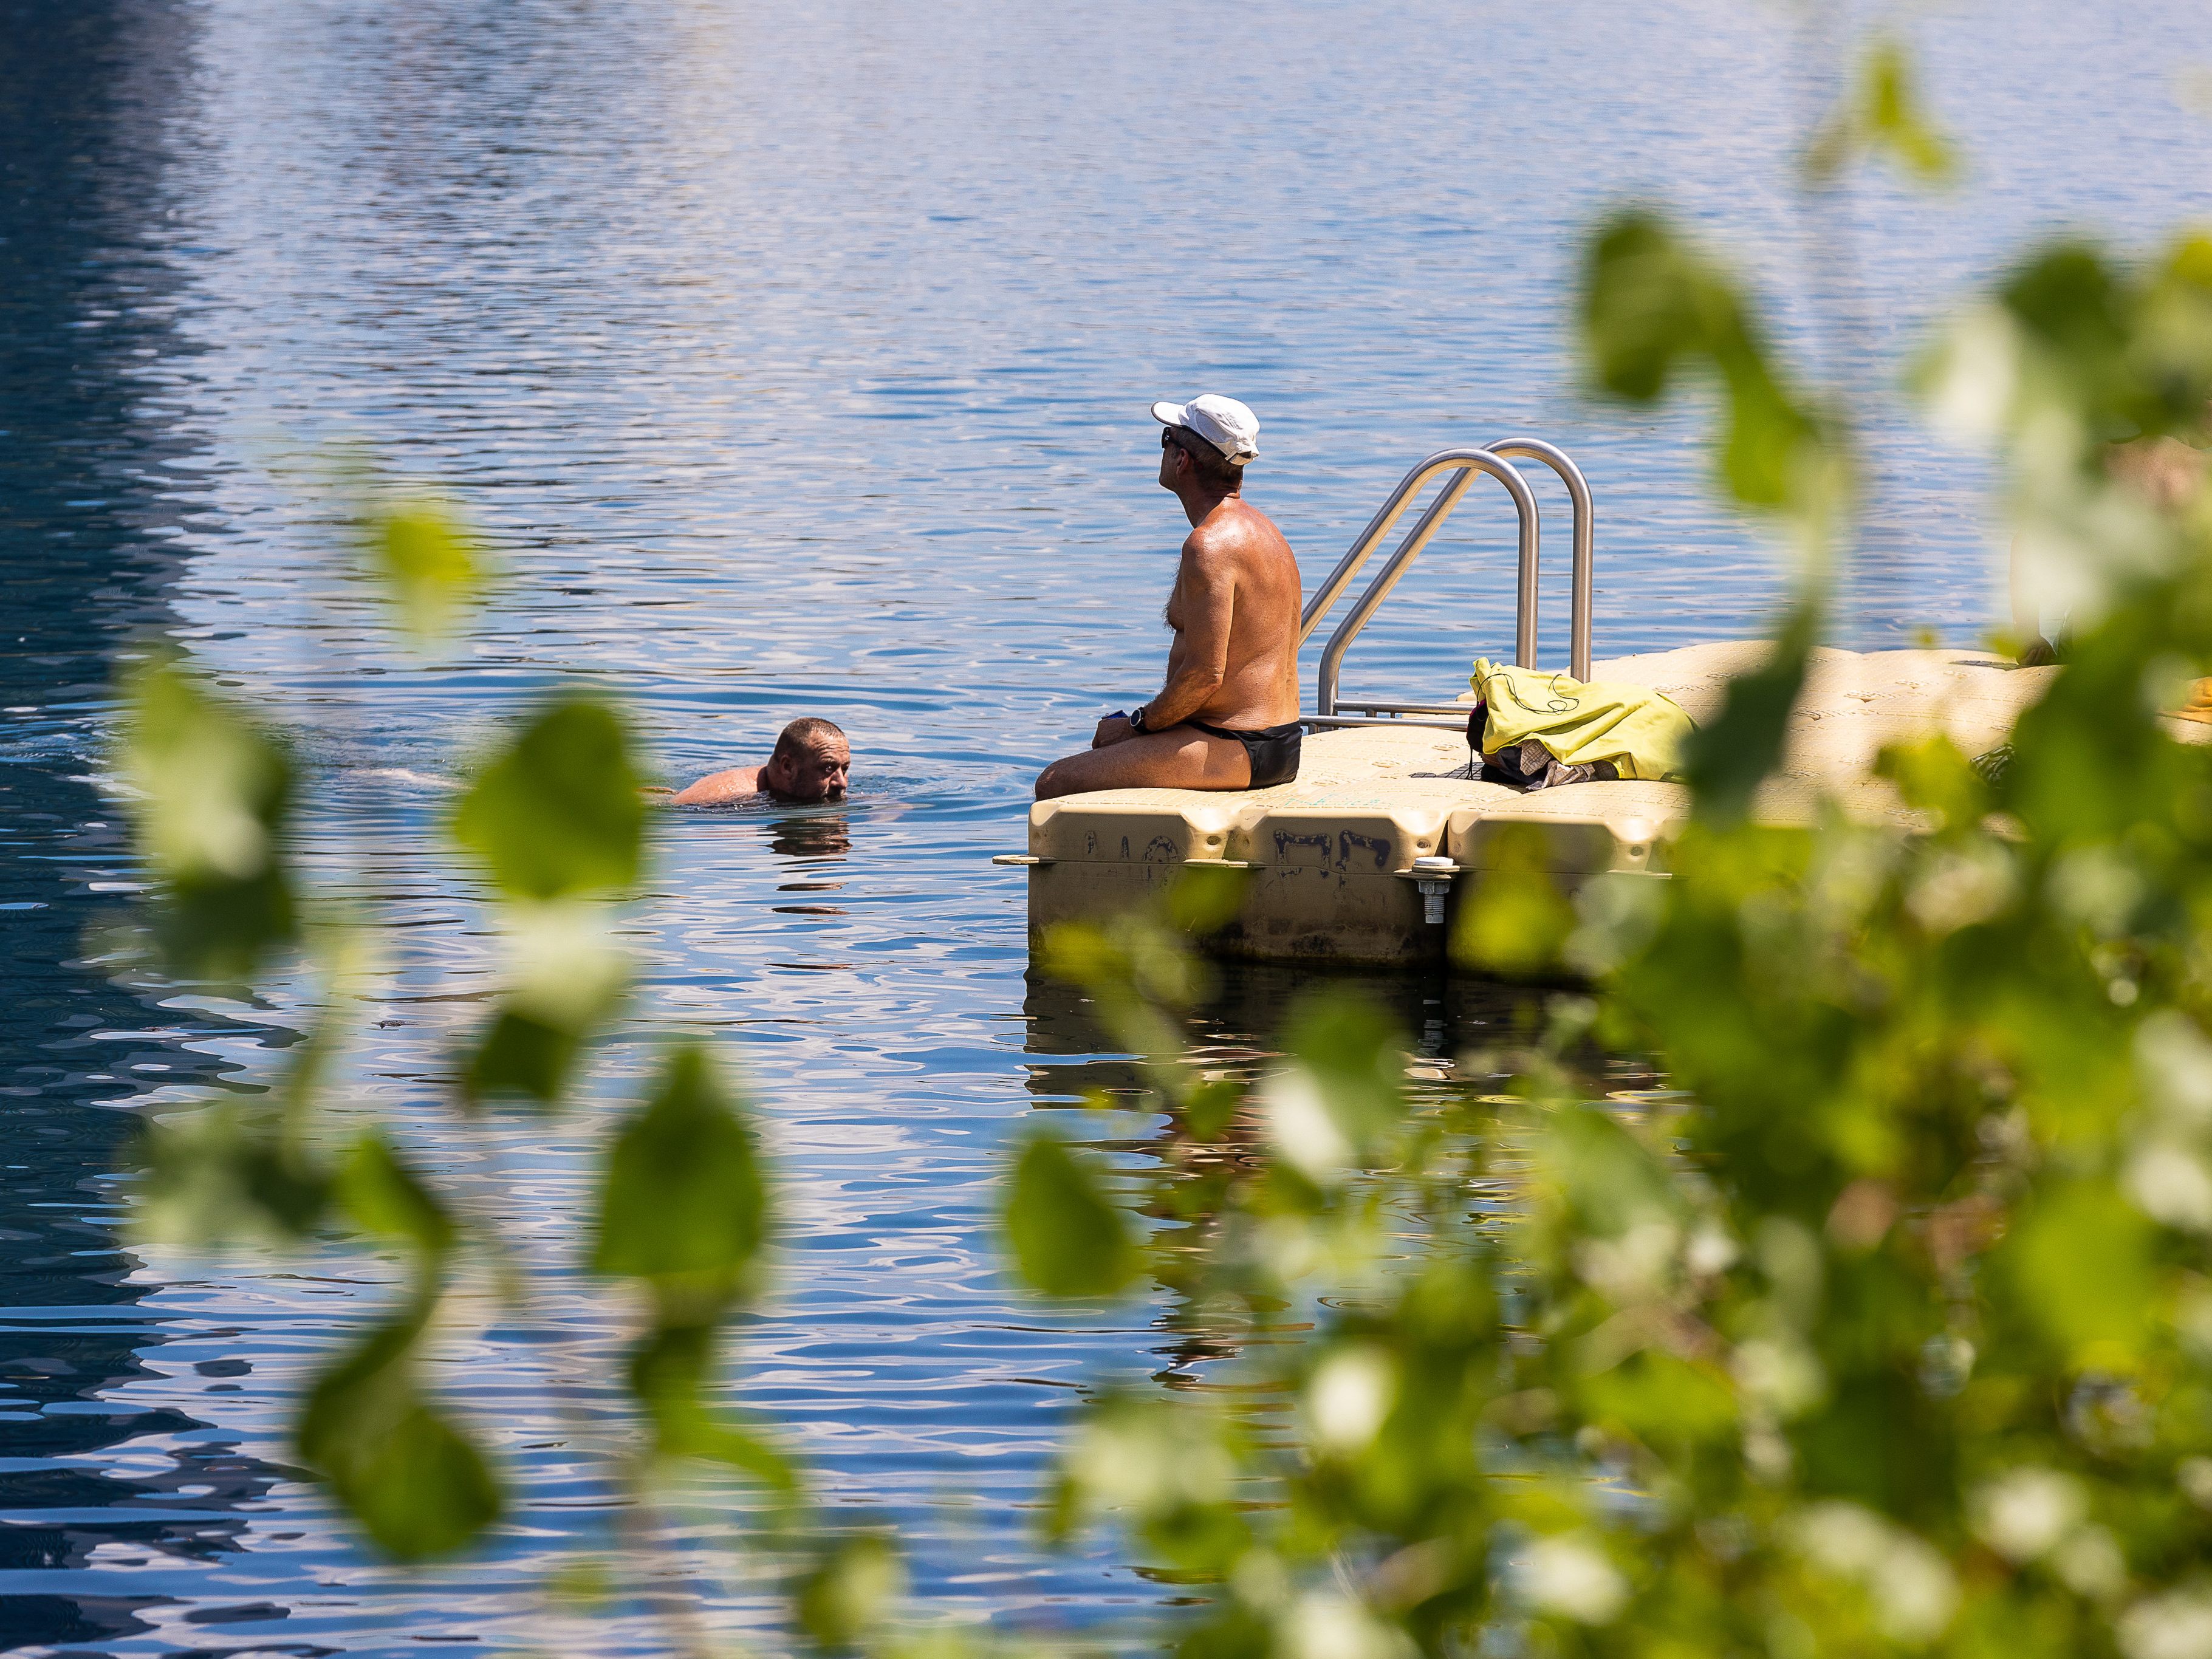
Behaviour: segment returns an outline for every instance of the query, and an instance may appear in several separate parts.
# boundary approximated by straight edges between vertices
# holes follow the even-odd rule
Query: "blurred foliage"
[[[436,503],[416,501],[373,507],[357,521],[363,562],[390,600],[405,633],[418,645],[434,645],[451,636],[483,593],[490,579],[487,562],[473,538],[453,514]]]
[[[1901,41],[1883,37],[1869,46],[1848,90],[1807,148],[1804,161],[1807,175],[1816,183],[1831,183],[1856,161],[1872,154],[1887,155],[1911,177],[1928,185],[1951,183],[1960,168],[1953,146],[1936,127],[1921,102],[1911,60]]]
[[[319,896],[290,860],[287,835],[296,781],[289,745],[178,661],[163,658],[130,674],[119,763],[151,889],[149,933],[167,972],[178,978],[252,981],[306,969],[320,1000],[266,1091],[161,1115],[141,1139],[140,1237],[167,1246],[210,1249],[244,1241],[305,1249],[341,1236],[400,1257],[407,1274],[380,1321],[327,1360],[303,1392],[295,1431],[298,1452],[383,1554],[412,1563],[471,1549],[514,1503],[499,1448],[508,1425],[471,1421],[428,1386],[441,1359],[494,1322],[541,1332],[539,1279],[553,1268],[511,1241],[516,1194],[455,1185],[416,1148],[467,1146],[503,1107],[571,1111],[592,1097],[586,1063],[625,996],[631,970],[617,937],[620,908],[645,872],[647,823],[629,732],[616,708],[580,691],[552,696],[471,764],[448,830],[498,919],[504,981],[453,1048],[446,1088],[426,1087],[403,1123],[377,1125],[348,1097],[346,1054],[360,1003],[393,970],[377,952],[404,948],[374,911]],[[775,1445],[716,1404],[725,1328],[761,1290],[774,1206],[750,1114],[702,1042],[670,1043],[641,1101],[607,1123],[589,1235],[578,1261],[637,1310],[629,1364],[605,1382],[628,1409],[571,1413],[572,1454],[609,1486],[615,1548],[589,1562],[596,1598],[564,1579],[548,1593],[605,1611],[667,1575],[650,1516],[661,1490],[686,1471],[733,1471],[768,1497],[758,1540],[780,1552],[799,1549],[808,1524],[798,1474]],[[396,616],[419,635],[454,618],[481,588],[484,568],[452,522],[426,509],[364,516],[356,539],[390,590]],[[871,1624],[898,1580],[864,1545],[849,1542],[805,1614],[835,1646]],[[429,859],[434,848],[387,848],[389,858]]]
[[[169,967],[183,975],[217,979],[248,980],[270,951],[292,943],[299,923],[291,884],[279,855],[279,842],[291,800],[292,767],[284,746],[171,659],[140,665],[124,685],[126,714],[118,771],[134,796],[138,849],[162,891],[155,935]]]
[[[1918,377],[1940,423],[1958,434],[2003,447],[2018,573],[2051,611],[2069,615],[2074,629],[2092,627],[2113,601],[2175,574],[2198,553],[2204,507],[2205,447],[2212,434],[2212,235],[2183,236],[2160,258],[2133,263],[2082,243],[2061,242],[2024,258],[1986,300],[1967,310],[1921,366]]]
[[[1573,912],[1551,881],[1549,845],[1541,832],[1530,825],[1501,824],[1489,843],[1487,858],[1459,913],[1455,946],[1459,961],[1469,967],[1506,978],[1537,976],[1556,961],[1574,926]]]
[[[800,1626],[821,1650],[832,1653],[850,1651],[877,1631],[905,1588],[905,1573],[895,1540],[885,1533],[863,1533],[840,1539],[822,1551],[817,1562],[799,1583],[795,1601]]]
[[[1789,720],[1800,694],[1820,626],[1817,605],[1802,600],[1788,613],[1766,661],[1729,681],[1719,713],[1692,732],[1683,744],[1683,769],[1700,818],[1725,826],[1739,825],[1749,814],[1756,789],[1782,763]]]
[[[514,898],[547,901],[599,893],[622,893],[634,885],[639,874],[645,810],[640,779],[628,759],[629,739],[618,714],[605,705],[579,696],[555,700],[520,732],[508,748],[486,763],[461,800],[452,826],[457,841],[479,856],[503,892]]]
[[[374,1331],[314,1382],[297,1430],[300,1455],[325,1476],[335,1494],[381,1549],[400,1560],[418,1560],[453,1553],[471,1542],[501,1510],[501,1491],[476,1443],[418,1392],[415,1364],[428,1314],[419,1310]]]
[[[1036,964],[1079,988],[1142,1086],[1094,1105],[1157,1111],[1164,1132],[1111,1161],[1065,1135],[1026,1134],[1012,1148],[1000,1217],[1011,1266],[1048,1303],[1158,1286],[1205,1365],[1096,1390],[1075,1415],[1042,1523],[1054,1539],[1116,1524],[1182,1597],[1164,1639],[1193,1659],[1889,1655],[2212,1658],[2212,752],[2160,712],[2212,668],[2212,493],[2191,475],[2212,392],[2212,242],[2193,238],[2142,263],[2074,244],[2034,252],[1952,328],[1918,372],[1936,416],[1997,448],[2020,544],[2074,619],[2072,647],[1996,762],[1934,735],[1886,750],[1878,770],[1917,829],[1826,808],[1808,828],[1755,822],[1824,614],[1827,549],[1847,539],[1855,465],[1844,415],[1773,358],[1739,283],[1654,211],[1618,212],[1593,237],[1579,316],[1595,384],[1644,405],[1701,375],[1717,394],[1717,471],[1733,501],[1779,517],[1809,554],[1766,661],[1736,681],[1686,757],[1695,811],[1668,849],[1668,876],[1559,880],[1540,836],[1500,836],[1453,939],[1462,966],[1538,983],[1584,976],[1589,995],[1535,993],[1512,1045],[1411,1091],[1407,1042],[1384,1011],[1325,982],[1307,992],[1258,1074],[1192,1049],[1190,1019],[1211,979],[1191,941],[1237,913],[1242,874],[1194,871],[1152,915],[1054,930]],[[333,1118],[347,1001],[335,973],[328,1009],[270,1097],[165,1120],[149,1136],[148,1224],[170,1237],[351,1233],[403,1255],[411,1271],[385,1321],[329,1364],[304,1402],[300,1449],[383,1550],[411,1559],[465,1548],[514,1500],[493,1439],[422,1389],[426,1359],[479,1316],[453,1288],[472,1271],[507,1315],[527,1314],[533,1268],[479,1200],[465,1200],[394,1129]],[[624,1533],[551,1587],[564,1605],[603,1613],[674,1573],[635,1554],[671,1470],[735,1469],[805,1525],[799,1471],[715,1403],[722,1331],[764,1283],[775,1208],[748,1109],[697,1042],[671,1044],[642,1101],[608,1121],[585,1266],[636,1309],[614,1439],[578,1429],[616,1485]],[[611,920],[643,878],[647,850],[629,732],[611,707],[572,694],[550,700],[477,766],[450,828],[501,914],[508,972],[428,1111],[465,1134],[505,1108],[574,1112],[629,975]],[[286,750],[173,664],[135,677],[125,750],[160,938],[175,972],[244,976],[327,942],[285,858]],[[886,1533],[842,1528],[791,1553],[789,1625],[821,1652],[964,1653],[964,1635],[900,1636],[901,1555]],[[1933,179],[1955,170],[1895,46],[1878,45],[1807,160],[1818,179],[1879,152]],[[386,524],[371,538],[403,615],[467,586],[465,550]],[[1671,1086],[1609,1096],[1600,1076],[1608,1052],[1654,1063]],[[679,1619],[672,1646],[712,1646]]]
[[[1835,415],[1796,386],[1770,356],[1749,305],[1728,272],[1656,213],[1634,208],[1618,212],[1598,228],[1587,258],[1578,312],[1592,376],[1606,393],[1640,404],[1662,398],[1686,371],[1704,371],[1718,385],[1724,412],[1715,453],[1719,477],[1731,498],[1749,507],[1784,511],[1812,553],[1822,551],[1850,496],[1849,445]]]
[[[1942,416],[1978,425],[2008,465],[2017,532],[2067,572],[2075,643],[1994,764],[1936,735],[1887,750],[1877,767],[1917,830],[1826,810],[1807,829],[1753,821],[1820,632],[1823,568],[1808,565],[1766,661],[1735,682],[1688,757],[1695,814],[1668,848],[1669,876],[1555,884],[1540,841],[1499,837],[1460,908],[1454,946],[1466,966],[1540,981],[1579,969],[1595,996],[1555,996],[1518,1051],[1489,1058],[1516,1081],[1405,1092],[1408,1056],[1346,998],[1320,996],[1291,1024],[1283,1066],[1257,1086],[1256,1143],[1231,1164],[1171,1139],[1133,1207],[1199,1223],[1150,1235],[1151,1267],[1235,1359],[1194,1389],[1102,1394],[1066,1450],[1053,1528],[1117,1520],[1167,1577],[1212,1587],[1176,1639],[1185,1655],[2110,1655],[2157,1659],[2212,1652],[2212,749],[2166,714],[2212,666],[2212,490],[2172,489],[2114,459],[2113,444],[2204,447],[2212,348],[2206,243],[2138,263],[2070,246],[2036,254],[1957,324],[1922,375]],[[1647,211],[1618,215],[1595,240],[1583,320],[1598,384],[1635,403],[1664,396],[1683,366],[1709,369],[1719,386],[1721,475],[1736,500],[1816,524],[1849,500],[1841,425],[1771,362],[1732,280]],[[1051,941],[1043,964],[1090,988],[1111,1029],[1138,1034],[1174,1019],[1190,975],[1166,920]],[[1950,170],[1895,58],[1879,54],[1815,156],[1823,172],[1885,147],[1924,174]],[[1672,1089],[1628,1099],[1592,1097],[1603,1048],[1652,1057]],[[1164,1076],[1181,1063],[1152,1037],[1132,1045]]]
[[[1003,1221],[1016,1267],[1030,1283],[1049,1294],[1060,1296],[1107,1295],[1126,1288],[1139,1266],[1137,1249],[1123,1212],[1108,1194],[1095,1158],[1048,1135],[1032,1136],[1014,1166]]]

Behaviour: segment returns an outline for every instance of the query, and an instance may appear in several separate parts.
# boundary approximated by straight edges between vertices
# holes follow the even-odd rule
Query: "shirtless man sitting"
[[[827,720],[809,717],[793,721],[781,732],[770,759],[763,765],[728,769],[706,776],[666,799],[669,805],[711,805],[727,804],[763,792],[782,801],[811,802],[842,799],[846,792],[849,766],[849,748],[842,730]]]
[[[1210,393],[1185,404],[1156,403],[1152,412],[1163,426],[1159,484],[1176,495],[1191,525],[1164,618],[1173,635],[1163,691],[1129,715],[1110,714],[1099,723],[1091,750],[1054,762],[1038,776],[1035,793],[1040,799],[1091,791],[1146,787],[1225,791],[1270,787],[1296,778],[1301,744],[1297,677],[1301,582],[1292,550],[1275,525],[1241,497],[1242,469],[1256,456],[1257,419],[1242,402]]]

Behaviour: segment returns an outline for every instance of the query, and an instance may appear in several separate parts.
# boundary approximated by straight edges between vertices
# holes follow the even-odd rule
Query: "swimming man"
[[[1191,526],[1164,618],[1173,635],[1163,690],[1128,715],[1111,714],[1100,721],[1091,750],[1052,763],[1036,781],[1037,799],[1136,786],[1237,791],[1285,783],[1297,776],[1301,744],[1296,665],[1302,591],[1294,555],[1278,527],[1240,495],[1243,467],[1256,458],[1257,417],[1240,401],[1209,393],[1185,404],[1156,403],[1152,411],[1163,428],[1158,483],[1176,495]]]
[[[781,731],[769,760],[763,766],[732,769],[708,775],[666,799],[669,805],[720,805],[763,792],[782,801],[807,802],[842,799],[846,792],[850,761],[848,742],[841,729],[828,720],[809,717],[793,720]]]

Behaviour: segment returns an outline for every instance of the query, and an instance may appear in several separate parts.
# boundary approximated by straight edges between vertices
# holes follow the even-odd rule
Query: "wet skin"
[[[1232,790],[1249,787],[1249,759],[1241,743],[1198,732],[1184,722],[1194,720],[1236,730],[1260,730],[1297,717],[1297,657],[1302,589],[1294,554],[1276,526],[1234,489],[1203,479],[1171,428],[1162,452],[1158,482],[1177,496],[1191,525],[1164,618],[1173,635],[1164,689],[1146,707],[1147,732],[1137,733],[1125,719],[1102,720],[1090,750],[1055,761],[1039,775],[1035,791],[1039,799],[1095,790],[1144,787]]]
[[[666,799],[670,805],[707,805],[724,804],[765,793],[781,801],[810,802],[842,799],[846,793],[850,761],[848,744],[842,738],[823,738],[780,750],[762,766],[732,769],[703,777]]]

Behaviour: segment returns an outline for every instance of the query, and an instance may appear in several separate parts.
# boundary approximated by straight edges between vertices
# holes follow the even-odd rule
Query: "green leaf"
[[[1539,1164],[1580,1234],[1591,1237],[1612,1239],[1647,1221],[1678,1221],[1686,1206],[1666,1172],[1649,1150],[1607,1112],[1575,1105],[1548,1115],[1539,1149]]]
[[[605,1559],[586,1556],[562,1560],[548,1573],[545,1583],[545,1596],[556,1609],[562,1612],[587,1614],[606,1609],[619,1597],[621,1582],[613,1566]]]
[[[1615,214],[1594,238],[1583,282],[1579,313],[1585,350],[1602,388],[1632,403],[1652,403],[1663,396],[1681,368],[1704,367],[1717,375],[1727,396],[1723,430],[1715,457],[1732,496],[1747,506],[1789,508],[1815,527],[1823,525],[1846,489],[1843,453],[1828,432],[1829,422],[1790,390],[1769,356],[1733,278],[1649,211],[1633,209]]]
[[[1197,1083],[1188,1091],[1181,1104],[1182,1117],[1190,1134],[1202,1142],[1222,1139],[1246,1097],[1245,1085],[1237,1079],[1216,1079]]]
[[[1058,923],[1046,930],[1036,957],[1039,969],[1049,977],[1079,985],[1091,995],[1093,1011],[1115,1042],[1153,1062],[1161,1084],[1172,1094],[1181,1086],[1175,1063],[1183,1047],[1183,1030],[1164,1011],[1185,1008],[1206,992],[1210,977],[1182,937],[1145,915],[1121,916],[1105,927],[1081,922]]]
[[[1048,1536],[1066,1540],[1079,1524],[1101,1513],[1118,1511],[1146,1544],[1180,1572],[1223,1578],[1253,1542],[1240,1488],[1237,1425],[1197,1390],[1142,1398],[1107,1392],[1079,1421],[1064,1454],[1060,1480],[1046,1514]],[[1334,1651],[1325,1646],[1307,1650],[1317,1654]]]
[[[1241,911],[1249,884],[1250,871],[1223,867],[1199,861],[1186,863],[1170,890],[1166,906],[1170,924],[1182,933],[1196,937],[1215,933],[1236,921]]]
[[[168,963],[182,975],[236,980],[248,979],[266,952],[296,938],[297,917],[279,842],[293,784],[290,763],[281,745],[173,663],[141,667],[125,681],[127,714],[119,765],[136,797],[131,807],[139,848],[158,881],[155,935]]]
[[[466,1063],[461,1080],[464,1097],[471,1106],[504,1097],[521,1097],[545,1107],[559,1101],[582,1042],[577,1032],[552,1025],[510,1007],[497,1012],[488,1031]]]
[[[1725,1377],[1711,1366],[1686,1362],[1659,1352],[1646,1349],[1583,1382],[1580,1403],[1591,1422],[1617,1431],[1625,1431],[1648,1444],[1672,1449],[1727,1442],[1741,1435],[1735,1398]]]
[[[1739,823],[1747,816],[1755,790],[1783,760],[1790,718],[1801,691],[1818,628],[1818,614],[1810,604],[1800,604],[1786,617],[1771,651],[1759,667],[1729,680],[1721,712],[1711,721],[1694,730],[1683,744],[1682,764],[1700,817],[1721,827]]]
[[[1452,947],[1455,961],[1492,975],[1524,978],[1555,974],[1577,921],[1573,908],[1561,892],[1553,870],[1550,842],[1542,827],[1528,823],[1502,823],[1482,837],[1482,862],[1472,893],[1458,908]]]
[[[1806,172],[1816,182],[1829,182],[1859,155],[1879,150],[1887,153],[1909,173],[1932,185],[1949,183],[1959,167],[1952,146],[1929,120],[1920,100],[1911,58],[1900,41],[1881,38],[1869,48],[1850,88],[1806,154]]]
[[[418,1394],[414,1376],[414,1352],[425,1323],[420,1313],[376,1330],[322,1376],[310,1393],[297,1434],[301,1456],[324,1474],[337,1498],[382,1550],[400,1560],[411,1561],[452,1554],[475,1540],[501,1513],[501,1492],[482,1454]]]
[[[490,1024],[461,1066],[462,1097],[471,1108],[496,1098],[519,1097],[543,1108],[557,1105],[568,1087],[588,1035],[601,1025],[623,998],[630,958],[611,935],[611,907],[589,900],[510,904],[503,915],[510,981]]]
[[[1902,45],[1893,40],[1879,43],[1870,54],[1865,76],[1868,88],[1869,129],[1876,140],[1906,169],[1927,183],[1948,183],[1957,173],[1957,161],[1951,145],[1928,118],[1918,95],[1913,68]]]
[[[1686,358],[1711,357],[1717,343],[1741,331],[1734,295],[1718,273],[1688,249],[1656,215],[1632,209],[1615,215],[1594,238],[1584,275],[1579,309],[1585,347],[1601,386],[1616,396],[1638,404],[1662,398],[1678,367]]]
[[[365,526],[365,556],[371,570],[382,580],[406,629],[422,643],[447,637],[479,595],[488,574],[471,538],[447,510],[433,503],[416,503],[374,515]]]
[[[2119,274],[2109,267],[2100,251],[2084,243],[2062,243],[2049,249],[2012,275],[1999,295],[2002,304],[2033,341],[2070,369],[2082,390],[2095,391],[2114,369],[2130,334],[2130,297]]]
[[[533,718],[509,747],[481,769],[453,821],[458,842],[485,860],[497,884],[511,896],[550,900],[574,894],[626,890],[636,884],[646,812],[624,726],[612,709],[578,696],[558,700]]]
[[[204,873],[235,880],[246,878],[270,866],[276,856],[274,831],[289,799],[291,781],[289,762],[281,748],[239,712],[173,661],[142,666],[127,680],[128,716],[123,761],[125,778],[143,798],[136,809],[143,851],[164,873],[173,876]]]
[[[1971,762],[1948,737],[1939,732],[1913,744],[1886,745],[1876,757],[1875,774],[1895,783],[1908,805],[1938,816],[1945,827],[1955,830],[1972,830],[1990,810],[1989,787],[1979,769],[1981,757]]]
[[[1748,506],[1774,508],[1810,503],[1820,485],[1820,425],[1811,414],[1797,406],[1776,381],[1763,356],[1744,338],[1736,338],[1716,356],[1729,392],[1721,453],[1722,473],[1735,501]]]
[[[362,1135],[337,1176],[337,1197],[355,1223],[369,1234],[407,1239],[428,1256],[441,1256],[451,1249],[456,1236],[455,1225],[434,1194],[403,1164],[388,1141],[379,1133]]]
[[[592,1267],[597,1273],[663,1281],[668,1293],[700,1292],[713,1299],[740,1290],[765,1239],[769,1200],[752,1133],[734,1108],[702,1048],[687,1043],[673,1051],[664,1064],[652,1097],[615,1141],[604,1178]]]
[[[799,1624],[819,1647],[835,1653],[854,1648],[879,1625],[906,1586],[904,1567],[894,1540],[884,1533],[865,1533],[839,1540],[821,1553],[814,1567],[799,1581],[793,1601]]]
[[[1331,1120],[1356,1151],[1365,1152],[1400,1121],[1405,1110],[1404,1036],[1395,1019],[1370,996],[1342,988],[1306,994],[1293,1007],[1285,1022],[1285,1048],[1296,1069],[1309,1079]]]
[[[1126,1287],[1139,1270],[1140,1255],[1127,1217],[1106,1194],[1097,1159],[1041,1133],[1030,1138],[1016,1164],[1002,1221],[1018,1271],[1032,1287],[1048,1296],[1074,1297],[1111,1296]]]
[[[655,1326],[631,1355],[628,1376],[633,1396],[645,1411],[653,1431],[655,1452],[661,1456],[694,1458],[720,1463],[750,1474],[773,1491],[787,1495],[797,1492],[797,1480],[787,1460],[761,1439],[720,1417],[708,1408],[705,1394],[714,1371],[718,1328],[707,1320],[680,1320]]]
[[[136,1230],[144,1238],[191,1247],[210,1247],[246,1237],[269,1237],[295,1242],[311,1236],[322,1220],[330,1197],[331,1182],[270,1113],[246,1111],[228,1102],[204,1108],[175,1122],[151,1124],[140,1142],[140,1160],[148,1175],[135,1210]]]
[[[2154,1307],[2154,1224],[2107,1182],[2054,1180],[2008,1235],[1999,1250],[1999,1267],[2019,1313],[2051,1340],[2065,1365],[2124,1372],[2131,1369]]]

